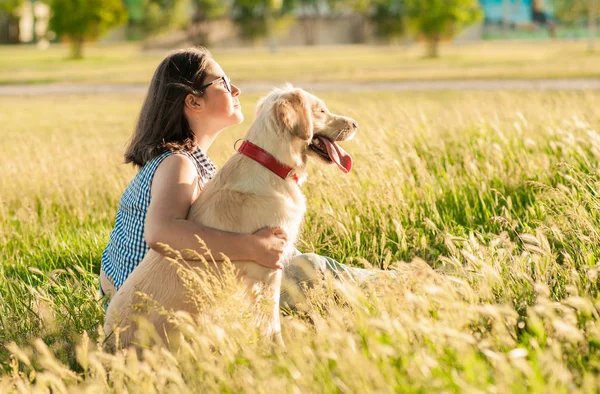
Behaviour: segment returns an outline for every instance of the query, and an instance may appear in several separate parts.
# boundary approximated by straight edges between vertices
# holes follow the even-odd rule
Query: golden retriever
[[[284,229],[288,236],[287,248],[291,255],[305,210],[305,199],[299,186],[306,178],[307,157],[315,157],[328,164],[335,163],[343,172],[348,172],[352,164],[351,157],[335,142],[351,139],[355,134],[358,126],[353,119],[331,113],[321,100],[301,89],[288,85],[282,88],[276,88],[259,102],[255,119],[244,139],[269,153],[280,163],[292,169],[293,175],[283,178],[251,158],[239,153],[230,158],[213,179],[209,181],[188,214],[189,219],[206,226],[230,232],[252,233],[263,227],[279,227]],[[140,293],[146,294],[167,310],[184,311],[193,315],[199,312],[194,304],[186,301],[184,284],[177,270],[187,267],[169,261],[151,249],[111,300],[108,308],[104,327],[107,334],[119,327],[119,347],[126,347],[134,343],[136,329],[133,305],[140,302]],[[272,299],[273,306],[258,323],[263,336],[272,336],[280,342],[279,295],[283,271],[268,268],[251,261],[234,261],[238,276],[252,293],[257,286],[263,288]],[[150,312],[145,316],[155,328],[165,343],[172,328],[164,315],[156,312]],[[190,267],[208,268],[201,261],[188,261]],[[114,348],[114,335],[108,335],[106,345]],[[213,268],[219,270],[220,262]]]

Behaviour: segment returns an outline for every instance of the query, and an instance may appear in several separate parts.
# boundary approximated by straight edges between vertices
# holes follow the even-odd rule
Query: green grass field
[[[357,46],[282,48],[278,53],[272,54],[263,49],[251,50],[224,50],[214,49],[213,54],[234,81],[242,82],[257,81],[280,83],[288,81],[297,82],[336,81],[352,82],[457,79],[519,79],[600,77],[600,52],[588,53],[585,41],[527,42],[504,41],[442,45],[440,59],[423,58],[424,48],[419,44],[408,46]],[[86,58],[82,60],[67,60],[68,46],[52,46],[48,51],[40,51],[31,46],[0,46],[0,84],[34,84],[58,82],[67,83],[77,83],[148,84],[155,67],[169,51],[142,52],[140,47],[132,44],[103,44],[86,46]]]
[[[273,351],[258,339],[249,317],[232,311],[224,296],[219,314],[186,332],[187,343],[176,354],[157,349],[145,351],[141,361],[130,351],[110,355],[99,350],[103,312],[96,292],[100,255],[108,239],[121,194],[135,171],[121,164],[123,148],[130,134],[143,97],[135,95],[72,96],[0,99],[0,123],[3,129],[0,145],[0,343],[0,392],[104,392],[425,392],[569,393],[600,391],[600,340],[599,305],[600,211],[598,168],[600,157],[600,93],[499,92],[394,94],[373,92],[358,95],[322,94],[332,111],[355,117],[361,126],[357,138],[344,146],[356,159],[351,175],[313,163],[306,186],[308,211],[298,248],[330,256],[349,264],[389,267],[398,271],[400,280],[375,282],[363,289],[341,288],[337,304],[327,290],[316,292],[303,314],[282,320],[287,352]],[[242,101],[247,119],[243,125],[225,131],[208,153],[220,165],[233,153],[232,143],[244,134],[258,96],[245,95]]]

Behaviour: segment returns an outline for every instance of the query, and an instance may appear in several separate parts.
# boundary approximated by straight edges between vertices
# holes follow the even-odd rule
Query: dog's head
[[[269,146],[278,153],[270,152],[284,163],[292,161],[297,165],[305,165],[307,158],[313,156],[328,164],[334,163],[344,172],[350,172],[352,165],[352,158],[336,142],[352,139],[356,133],[358,125],[354,119],[331,113],[322,100],[304,90],[288,85],[283,88],[275,89],[260,101],[257,107],[257,120],[255,124],[261,124],[273,135],[269,136],[263,129],[261,133],[268,138],[276,137]]]

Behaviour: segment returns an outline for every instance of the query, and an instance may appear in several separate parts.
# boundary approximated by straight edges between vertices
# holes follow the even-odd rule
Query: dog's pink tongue
[[[351,172],[352,164],[352,159],[350,155],[345,151],[337,144],[324,137],[318,136],[318,137],[321,142],[326,148],[329,156],[332,161],[336,163],[339,168],[345,173]]]

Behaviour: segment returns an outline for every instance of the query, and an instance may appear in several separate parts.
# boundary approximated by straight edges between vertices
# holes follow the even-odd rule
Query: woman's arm
[[[280,269],[284,267],[280,262],[286,242],[284,230],[267,228],[259,230],[256,234],[243,234],[227,232],[207,227],[201,226],[194,222],[186,219],[189,210],[201,191],[198,185],[196,168],[190,159],[182,155],[176,154],[169,156],[161,162],[154,174],[151,189],[151,199],[146,218],[144,236],[147,244],[154,250],[164,255],[168,252],[157,244],[161,243],[166,244],[176,250],[192,249],[201,254],[206,253],[196,239],[196,234],[204,241],[214,257],[218,259],[221,252],[233,260],[252,260],[267,267]]]

